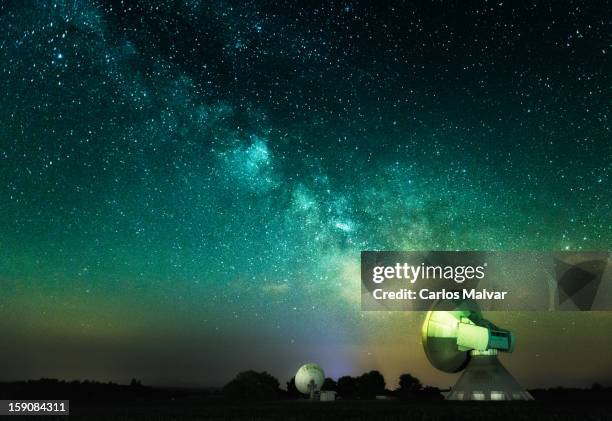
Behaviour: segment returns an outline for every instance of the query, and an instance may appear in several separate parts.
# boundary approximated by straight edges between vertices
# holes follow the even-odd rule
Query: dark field
[[[70,418],[102,420],[285,420],[293,421],[310,420],[434,420],[510,420],[514,421],[527,420],[612,420],[612,388],[595,385],[589,389],[576,389],[558,388],[529,390],[536,400],[528,402],[459,402],[441,400],[443,395],[419,392],[399,398],[388,391],[388,400],[351,399],[347,398],[331,402],[313,402],[289,397],[285,390],[279,395],[281,399],[252,401],[227,398],[220,389],[181,389],[144,386],[135,380],[129,385],[92,382],[67,382],[50,379],[42,379],[37,381],[0,383],[0,399],[20,400],[33,399],[70,399]],[[60,419],[65,421],[69,418],[46,416],[42,420]]]
[[[158,420],[194,420],[198,419],[223,420],[328,420],[340,419],[347,420],[490,420],[612,420],[611,406],[607,403],[576,403],[568,402],[558,403],[546,402],[468,403],[432,402],[424,403],[393,401],[341,401],[331,402],[285,401],[262,403],[247,403],[241,404],[222,402],[210,403],[184,402],[157,402],[125,403],[112,406],[79,406],[75,401],[71,408],[71,418],[125,420],[147,419]]]

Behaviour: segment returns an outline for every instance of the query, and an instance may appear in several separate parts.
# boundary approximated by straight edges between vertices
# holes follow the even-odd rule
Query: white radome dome
[[[323,384],[325,378],[325,374],[322,368],[315,364],[310,363],[304,365],[300,368],[295,376],[295,383],[296,387],[300,393],[306,394],[310,393],[309,385],[312,381],[314,384],[314,390],[319,391]]]

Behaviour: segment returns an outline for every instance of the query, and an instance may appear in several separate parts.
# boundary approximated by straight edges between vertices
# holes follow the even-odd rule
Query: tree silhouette
[[[141,381],[136,379],[137,378],[132,378],[132,379],[130,383],[130,387],[135,388],[140,388],[142,387],[142,383]]]
[[[295,384],[295,376],[294,376],[286,383],[287,387],[287,396],[290,398],[297,398],[301,396],[301,394],[298,390]]]
[[[408,373],[406,373],[399,376],[399,386],[397,390],[400,394],[408,394],[420,391],[423,387],[421,381],[417,378]]]
[[[329,378],[325,378],[321,389],[324,390],[333,391],[337,391],[337,383],[333,379],[328,377]]]
[[[222,389],[225,396],[231,399],[242,400],[266,400],[278,398],[280,394],[279,381],[267,372],[256,372],[251,370],[240,373]]]
[[[357,379],[350,376],[343,376],[338,379],[337,384],[337,391],[339,396],[345,399],[355,398],[357,395]]]
[[[395,394],[402,399],[417,399],[421,401],[426,400],[437,400],[444,399],[438,388],[428,386],[424,387],[420,380],[408,373],[400,375],[399,382],[399,387],[395,390]]]
[[[379,372],[373,369],[371,372],[365,373],[358,378],[357,381],[358,396],[363,399],[370,399],[374,398],[378,395],[384,394],[385,390],[385,381],[383,375]]]

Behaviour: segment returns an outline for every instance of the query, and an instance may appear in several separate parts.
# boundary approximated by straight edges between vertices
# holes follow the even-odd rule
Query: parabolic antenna
[[[467,364],[469,360],[469,355],[468,351],[460,351],[457,346],[456,333],[457,327],[455,315],[450,312],[442,311],[428,311],[422,330],[422,341],[426,356],[432,365],[436,368],[442,371],[452,373],[462,370]]]
[[[533,399],[529,393],[521,387],[511,374],[504,368],[497,356],[498,351],[509,352],[514,351],[515,339],[513,332],[502,329],[485,319],[472,302],[469,306],[464,301],[438,301],[427,314],[422,329],[422,342],[426,356],[433,366],[442,371],[452,373],[464,370],[462,375],[446,397],[450,400],[529,400]]]
[[[325,375],[323,369],[319,366],[311,362],[300,367],[295,376],[295,385],[299,392],[305,394],[309,395],[311,399],[314,399],[316,394],[320,391],[325,379]]]

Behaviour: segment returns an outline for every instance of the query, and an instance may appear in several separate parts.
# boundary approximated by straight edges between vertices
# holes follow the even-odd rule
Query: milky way
[[[243,368],[267,369],[285,381],[302,362],[314,359],[335,377],[378,367],[392,386],[402,371],[417,373],[425,383],[445,385],[448,379],[428,366],[420,349],[420,314],[376,314],[360,312],[359,259],[360,250],[609,250],[612,237],[610,166],[611,11],[595,2],[517,6],[504,2],[486,2],[465,10],[453,5],[420,6],[350,2],[311,4],[271,2],[186,2],[20,1],[1,4],[0,195],[0,328],[14,339],[0,354],[14,362],[2,378],[61,377],[124,381],[136,376],[148,383],[220,385]],[[521,345],[507,363],[531,384],[582,384],[612,380],[611,339],[586,335],[588,329],[610,330],[612,318],[606,314],[562,314],[515,313],[496,316],[498,324],[516,329]],[[564,357],[552,358],[550,344],[568,349]],[[588,360],[567,369],[566,360],[581,359],[588,344]]]

